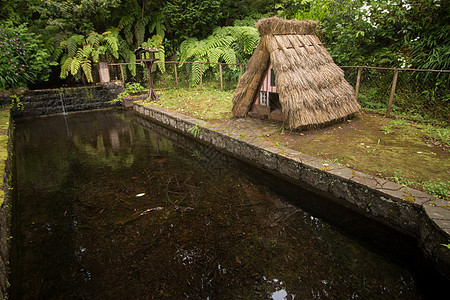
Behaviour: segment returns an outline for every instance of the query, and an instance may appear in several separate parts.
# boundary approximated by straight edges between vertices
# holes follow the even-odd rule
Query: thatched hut
[[[293,21],[273,17],[259,20],[256,26],[261,35],[260,41],[247,65],[247,70],[240,79],[233,98],[233,115],[237,117],[244,117],[249,114],[285,120],[291,129],[313,126],[324,124],[348,117],[361,109],[357,101],[352,87],[344,78],[344,73],[335,63],[315,33],[317,21]],[[263,90],[267,93],[259,93]],[[271,86],[275,83],[275,88]]]

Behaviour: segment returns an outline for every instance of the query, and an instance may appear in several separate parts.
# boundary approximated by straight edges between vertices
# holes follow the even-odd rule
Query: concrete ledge
[[[219,150],[290,181],[304,188],[312,191],[332,200],[341,205],[415,238],[424,253],[434,264],[437,269],[450,279],[450,250],[442,244],[450,244],[450,208],[447,202],[422,192],[409,188],[341,166],[335,165],[290,149],[275,148],[266,143],[247,137],[241,137],[238,132],[232,132],[214,125],[157,107],[134,103],[133,108],[135,112],[192,137]],[[196,136],[188,130],[194,127],[198,130]]]

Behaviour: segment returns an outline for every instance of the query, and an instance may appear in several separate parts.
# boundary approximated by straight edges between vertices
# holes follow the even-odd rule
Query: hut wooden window
[[[271,68],[270,71],[270,85],[274,87],[275,85],[275,76],[273,68]]]
[[[259,104],[263,106],[267,106],[267,92],[265,91],[260,91],[259,100],[261,101],[259,101],[260,103]]]

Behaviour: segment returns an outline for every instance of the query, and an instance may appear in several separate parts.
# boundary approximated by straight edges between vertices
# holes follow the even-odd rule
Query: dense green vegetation
[[[92,82],[92,65],[99,61],[116,61],[133,62],[135,57],[132,51],[144,43],[157,47],[165,53],[164,58],[186,59],[191,56],[195,59],[211,59],[224,62],[246,62],[255,44],[254,32],[248,26],[253,27],[255,20],[265,16],[276,15],[287,18],[320,20],[320,35],[338,65],[362,65],[443,69],[450,69],[450,14],[448,2],[444,0],[401,0],[379,1],[345,0],[341,1],[321,0],[247,0],[235,1],[225,0],[191,1],[169,0],[24,0],[6,1],[2,0],[0,4],[1,46],[8,51],[2,51],[2,62],[1,89],[20,87],[47,80],[49,72],[59,73],[62,79],[71,74],[77,80]],[[21,49],[14,43],[9,43],[13,33],[20,42]],[[128,74],[134,76],[135,67],[131,66]],[[193,47],[203,48],[193,55]],[[22,68],[21,72],[14,71],[14,66]],[[8,62],[13,63],[12,68],[8,66]]]
[[[160,61],[175,60],[183,62],[200,61],[231,63],[247,63],[259,39],[259,35],[253,24],[259,19],[270,16],[278,16],[289,19],[311,19],[319,21],[318,34],[338,65],[364,65],[386,67],[430,69],[450,69],[450,6],[447,0],[345,0],[341,1],[323,0],[209,0],[205,1],[157,0],[21,0],[9,1],[1,0],[0,5],[0,66],[0,90],[23,87],[36,88],[94,82],[98,80],[96,70],[98,62],[136,62],[136,57],[133,52],[139,45],[158,49],[157,57]],[[436,118],[448,122],[450,74],[410,73],[400,75],[400,82],[393,110],[398,113],[419,114],[428,118]],[[375,71],[364,72],[359,99],[366,109],[385,109],[386,99],[392,80],[392,74]],[[191,86],[197,85],[201,75],[213,79],[218,77],[219,65],[199,64],[184,63],[181,67],[187,74]],[[146,72],[137,72],[137,65],[128,65],[124,74],[127,82],[146,82]],[[223,77],[235,80],[240,76],[240,68],[231,65],[223,68]],[[353,85],[356,81],[356,70],[346,69],[346,77]],[[160,74],[165,72],[166,66],[160,63],[158,69]]]

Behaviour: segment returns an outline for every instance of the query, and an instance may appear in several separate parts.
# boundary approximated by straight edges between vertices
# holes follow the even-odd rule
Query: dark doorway
[[[271,113],[279,110],[280,114],[282,109],[281,105],[279,101],[279,95],[280,94],[276,93],[269,92],[269,101],[270,111]]]

